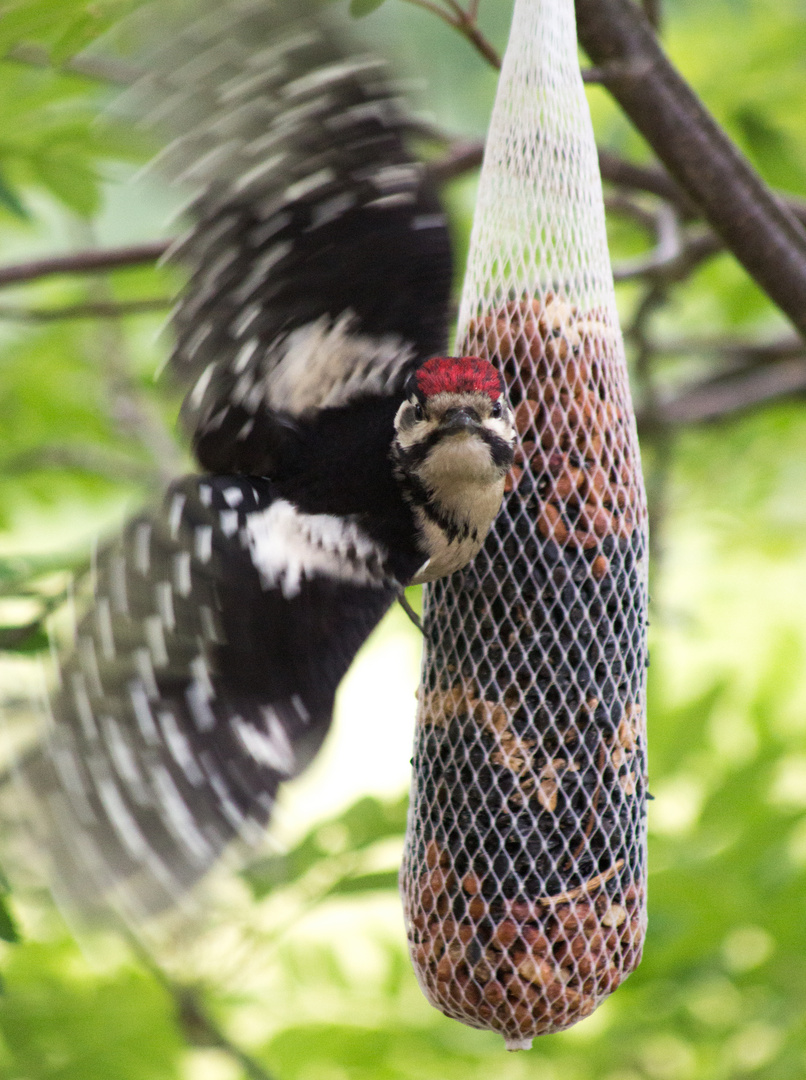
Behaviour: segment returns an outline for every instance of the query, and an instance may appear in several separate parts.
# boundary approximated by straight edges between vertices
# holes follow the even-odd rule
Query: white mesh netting
[[[528,1048],[534,1035],[560,1030],[585,1017],[639,964],[645,929],[645,823],[646,511],[635,428],[606,240],[603,200],[592,129],[578,64],[573,0],[517,0],[484,159],[459,322],[457,352],[488,357],[504,372],[521,444],[501,513],[480,556],[464,571],[428,587],[425,605],[426,644],[415,743],[411,807],[401,882],[411,953],[418,979],[429,1000],[450,1017],[502,1033],[510,1049]]]

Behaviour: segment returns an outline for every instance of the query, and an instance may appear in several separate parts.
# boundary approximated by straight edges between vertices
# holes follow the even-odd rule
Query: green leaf
[[[285,854],[268,857],[245,869],[241,874],[257,899],[262,898],[275,888],[297,881],[315,865],[335,854],[334,846],[340,852],[361,850],[379,841],[404,834],[408,802],[408,797],[392,801],[383,801],[370,796],[361,799],[338,816],[322,824],[305,836],[297,846]]]
[[[328,891],[327,896],[351,894],[377,890],[396,890],[398,885],[398,870],[389,870],[346,876],[334,884]]]
[[[358,18],[363,17],[371,13],[380,7],[384,0],[351,0],[349,11],[352,16]]]
[[[780,125],[760,108],[751,104],[744,104],[735,110],[733,120],[740,132],[744,143],[754,162],[763,172],[770,183],[785,187],[794,187],[799,177],[799,164],[792,142]]]
[[[104,29],[104,25],[94,10],[90,9],[79,13],[65,28],[58,40],[54,42],[51,52],[52,59],[57,64],[63,63],[87,45],[98,35],[99,31]]]
[[[0,626],[0,651],[20,653],[33,653],[42,651],[48,647],[48,636],[41,622],[25,627],[9,626]]]
[[[19,942],[21,938],[14,919],[8,907],[6,898],[11,890],[10,885],[4,873],[0,870],[0,940],[14,944]]]
[[[86,568],[88,561],[87,549],[81,547],[76,551],[52,554],[17,556],[0,558],[0,595],[17,595],[26,590],[33,580],[44,575],[65,571],[73,572]]]
[[[0,205],[4,207],[13,215],[17,218],[24,221],[29,221],[31,216],[18,194],[10,185],[5,177],[0,172]]]
[[[97,175],[90,161],[78,154],[62,153],[56,152],[38,157],[35,163],[37,174],[44,185],[59,200],[82,217],[89,218],[96,212],[100,204]]]
[[[17,943],[21,940],[20,935],[15,922],[9,910],[5,899],[0,896],[0,939],[9,943]]]
[[[2,1075],[54,1080],[174,1080],[181,1075],[180,1062],[186,1050],[174,1018],[174,1004],[153,977],[122,964],[107,964],[100,970],[90,968],[72,942],[52,939],[45,943],[26,941],[13,950],[5,969],[6,991],[0,1011],[0,1071]]]

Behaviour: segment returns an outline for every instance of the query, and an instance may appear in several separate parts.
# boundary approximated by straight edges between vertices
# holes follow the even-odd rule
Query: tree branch
[[[650,210],[627,194],[620,191],[616,191],[606,195],[604,200],[606,212],[610,214],[617,214],[630,219],[640,227],[652,234],[656,234],[658,225],[658,215]]]
[[[782,398],[806,393],[806,356],[801,356],[699,383],[671,400],[655,404],[651,412],[640,411],[638,419],[639,428],[651,429],[659,424],[677,426],[715,421]]]
[[[702,229],[695,231],[688,231],[684,236],[683,242],[677,246],[673,236],[661,237],[656,247],[649,255],[614,266],[613,271],[615,281],[620,282],[642,278],[671,284],[685,280],[693,270],[708,258],[722,250],[722,244],[718,237],[709,229]]]
[[[143,966],[167,992],[173,1001],[180,1030],[190,1046],[221,1049],[237,1062],[250,1080],[273,1080],[272,1075],[253,1057],[232,1041],[206,1011],[197,989],[176,983],[158,963],[139,938],[126,927],[121,927],[121,933]]]
[[[681,338],[655,342],[654,349],[657,354],[666,356],[680,354],[688,355],[698,352],[708,352],[720,357],[736,368],[748,368],[779,360],[806,356],[806,347],[801,337],[793,336],[772,341],[760,342],[729,338],[697,339]]]
[[[128,481],[136,483],[153,483],[159,479],[159,468],[108,447],[97,446],[89,444],[51,444],[25,451],[5,461],[3,467],[7,476],[26,472],[36,469],[77,470],[116,481]]]
[[[655,165],[639,165],[629,161],[606,149],[598,148],[598,155],[600,171],[603,180],[627,189],[646,192],[656,195],[675,206],[684,221],[699,216],[699,210],[682,189],[669,175],[663,167]]]
[[[118,318],[164,310],[170,307],[173,301],[167,297],[154,297],[156,298],[121,302],[89,302],[55,308],[25,308],[0,305],[0,320],[40,323],[73,319],[94,318]]]
[[[679,251],[670,242],[670,232],[664,237],[657,231],[662,210],[653,212],[625,196],[622,191],[636,191],[656,196],[672,207],[680,221],[690,221],[700,214],[683,190],[661,166],[635,164],[608,150],[599,149],[599,161],[602,178],[620,190],[605,198],[608,211],[626,214],[646,228],[655,230],[660,242],[650,254],[614,266],[616,281],[627,281],[649,276],[671,282],[681,281],[704,260],[722,249],[722,242],[709,230],[684,230]],[[163,256],[172,243],[170,239],[117,249],[81,251],[0,269],[0,285],[22,283],[57,274],[92,274],[154,261]],[[121,303],[93,301],[54,309],[43,309],[0,306],[0,318],[37,322],[71,318],[113,318],[169,307],[169,298],[154,298]],[[437,184],[443,184],[479,167],[483,158],[484,142],[455,139],[429,126],[417,132],[432,140],[443,142],[447,147],[447,153],[429,163],[428,169]],[[806,223],[806,202],[788,195],[786,202],[795,216]]]
[[[53,256],[0,268],[0,287],[20,284],[52,276],[95,274],[155,262],[165,255],[173,241],[167,239],[118,248],[101,250],[91,249],[60,256]],[[479,167],[483,156],[484,144],[479,141],[459,141],[450,142],[447,154],[429,164],[429,171],[440,184]],[[152,301],[136,301],[126,308],[122,306],[112,311],[106,303],[96,305],[98,310],[93,312],[91,303],[52,312],[0,307],[0,318],[4,317],[38,321],[51,318],[97,316],[137,313],[163,306],[162,301],[156,299]],[[425,133],[434,138],[439,134],[429,129]]]
[[[649,22],[657,32],[660,27],[662,12],[661,0],[642,0],[642,6],[645,14]]]
[[[457,28],[468,40],[491,66],[497,70],[501,70],[502,60],[497,51],[482,33],[478,27],[475,16],[466,11],[457,23]]]
[[[197,992],[191,988],[178,986],[166,978],[162,980],[164,985],[174,1000],[179,1025],[190,1046],[217,1048],[225,1052],[238,1063],[249,1080],[272,1080],[272,1076],[257,1060],[234,1043],[211,1018],[204,1008]]]
[[[0,287],[63,274],[93,274],[106,272],[110,269],[128,267],[154,262],[164,255],[171,243],[167,239],[119,248],[103,250],[93,249],[76,252],[62,256],[54,256],[0,268]]]
[[[455,141],[449,145],[448,152],[440,158],[430,163],[428,169],[431,176],[437,184],[442,184],[479,167],[482,163],[484,151],[484,143],[480,141]]]
[[[501,58],[489,40],[482,33],[477,24],[478,4],[473,2],[466,11],[454,0],[444,0],[448,7],[442,7],[433,0],[406,0],[412,4],[430,12],[464,36],[491,66],[497,70],[501,69]]]
[[[575,0],[579,39],[593,63],[605,68],[616,65],[605,85],[690,198],[701,208],[705,218],[753,278],[789,318],[802,334],[806,335],[806,233],[796,217],[759,177],[664,55],[647,20],[631,0]]]
[[[646,276],[653,276],[660,272],[664,272],[677,263],[683,251],[683,242],[677,217],[672,207],[663,203],[655,216],[655,228],[657,239],[656,247],[647,255],[643,255],[613,267],[614,281],[623,281]]]

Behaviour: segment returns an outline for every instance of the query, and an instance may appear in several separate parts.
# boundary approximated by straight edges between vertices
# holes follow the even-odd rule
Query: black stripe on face
[[[413,471],[427,458],[432,450],[445,436],[436,429],[425,438],[405,448],[396,442],[396,451],[398,459],[406,471]]]
[[[397,447],[398,459],[407,472],[414,472],[429,455],[434,448],[445,439],[453,437],[452,434],[437,428],[424,439],[408,448]],[[514,446],[481,424],[473,433],[489,446],[491,459],[495,466],[505,471],[512,465],[514,458]]]
[[[496,466],[504,471],[508,470],[512,466],[514,459],[514,444],[508,442],[486,428],[482,428],[481,433],[482,439],[487,443],[490,448],[492,460]]]

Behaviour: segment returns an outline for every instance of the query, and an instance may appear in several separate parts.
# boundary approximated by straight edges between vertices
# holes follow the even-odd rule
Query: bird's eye
[[[500,418],[503,413],[503,407],[500,399],[493,404],[491,412],[491,416],[494,418]]]
[[[418,402],[413,405],[413,411],[415,420],[419,421],[423,419],[424,414],[422,405]]]

